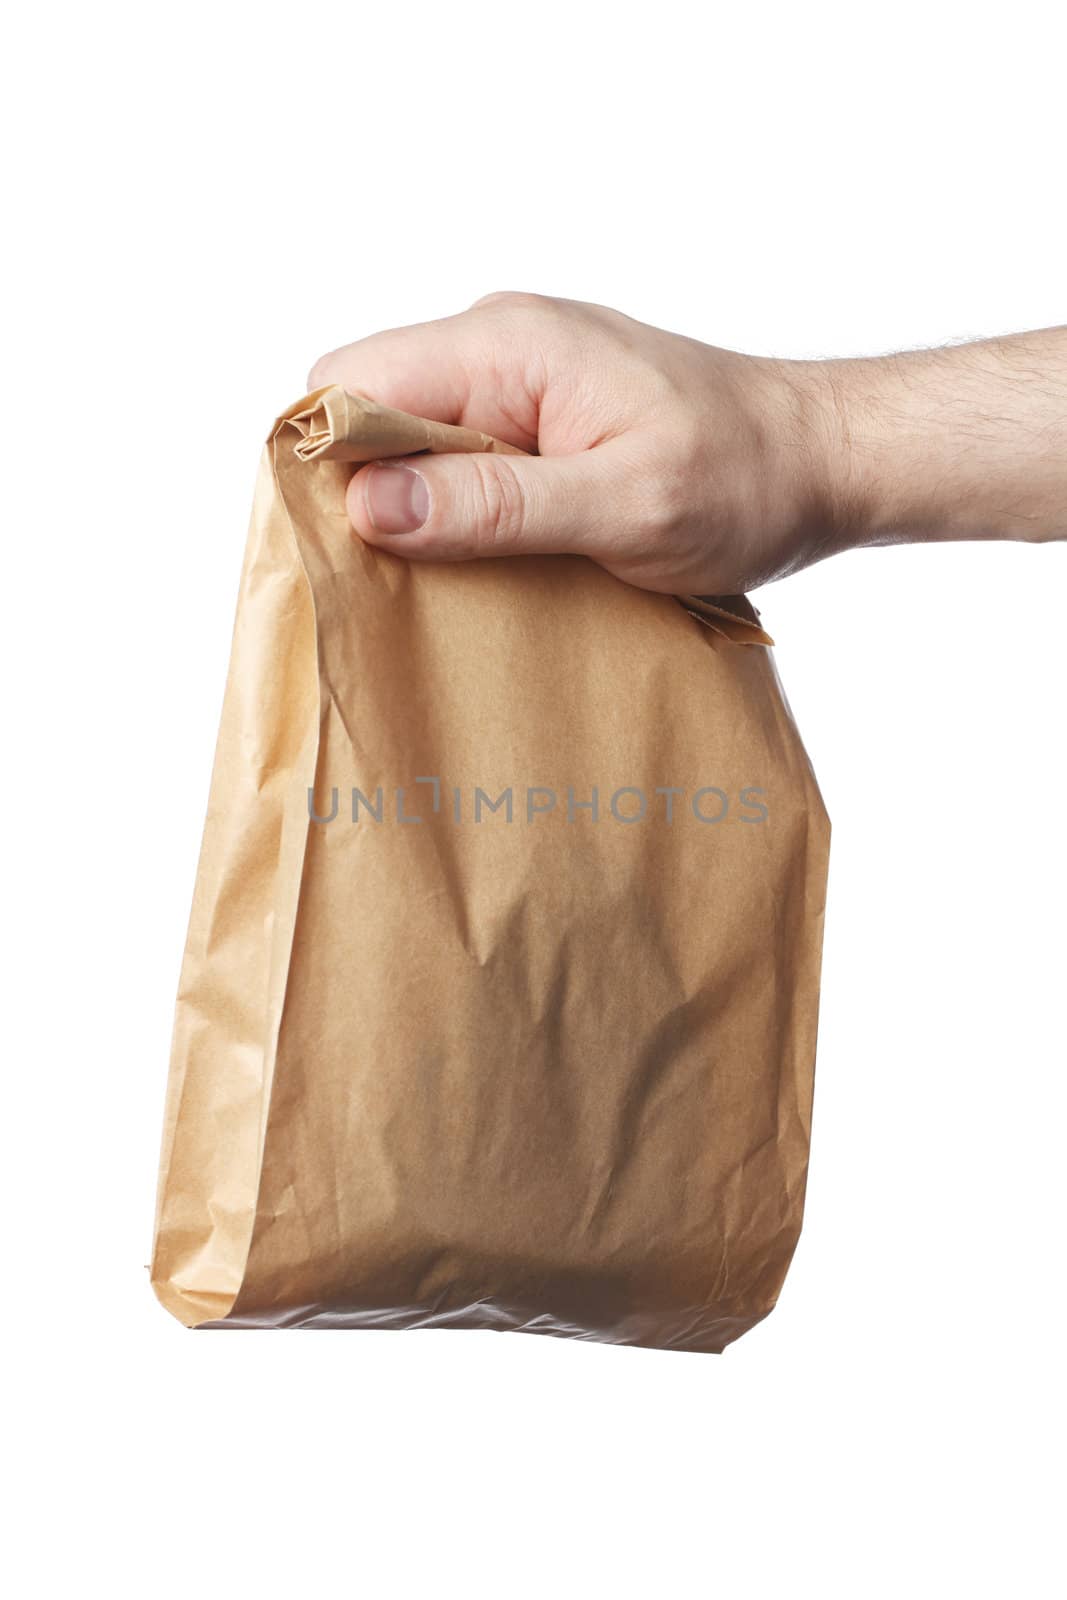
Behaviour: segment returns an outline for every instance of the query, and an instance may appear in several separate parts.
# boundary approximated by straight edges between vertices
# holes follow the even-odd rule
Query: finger
[[[385,405],[436,420],[476,428],[528,450],[536,449],[539,405],[543,386],[539,345],[516,328],[514,311],[503,305],[484,306],[442,319],[376,333],[330,353],[315,363],[307,381],[310,390],[334,383]]]
[[[365,541],[411,559],[447,561],[529,553],[595,553],[610,535],[610,508],[620,489],[610,444],[571,456],[531,458],[491,453],[421,455],[376,462],[358,471],[349,484],[347,507],[354,529]]]
[[[452,318],[440,322],[430,322],[381,331],[322,356],[313,366],[307,379],[309,391],[335,383],[387,406],[448,423],[460,423],[469,390],[466,341],[453,325],[460,319]]]

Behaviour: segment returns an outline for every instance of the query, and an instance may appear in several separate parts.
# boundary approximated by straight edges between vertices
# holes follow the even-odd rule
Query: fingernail
[[[374,464],[369,470],[365,495],[371,520],[376,530],[389,535],[408,534],[420,528],[428,517],[430,506],[428,486],[422,475],[408,466],[389,462]]]

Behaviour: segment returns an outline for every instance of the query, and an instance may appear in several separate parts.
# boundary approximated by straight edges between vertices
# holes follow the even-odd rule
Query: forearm
[[[819,363],[826,427],[830,518],[838,547],[920,541],[997,538],[1039,541],[1067,537],[1067,326],[962,345],[877,358]]]

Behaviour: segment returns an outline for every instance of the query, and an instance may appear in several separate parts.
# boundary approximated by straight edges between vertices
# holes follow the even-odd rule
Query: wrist
[[[863,542],[879,518],[873,480],[861,473],[854,445],[855,423],[852,419],[852,401],[839,369],[847,364],[839,361],[775,361],[763,363],[769,381],[768,434],[775,441],[774,481],[781,486],[782,521],[795,557],[789,567],[800,567]]]
[[[934,538],[947,535],[953,501],[945,493],[951,478],[946,457],[953,449],[946,418],[930,403],[921,354],[905,356],[830,360],[816,364],[826,424],[825,497],[835,549],[899,542],[922,536]]]

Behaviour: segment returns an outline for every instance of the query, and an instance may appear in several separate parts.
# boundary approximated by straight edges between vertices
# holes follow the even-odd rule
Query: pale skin
[[[600,305],[522,293],[490,294],[459,315],[371,335],[322,357],[311,370],[309,388],[336,384],[392,407],[481,430],[537,455],[418,455],[366,466],[354,474],[347,498],[353,528],[364,541],[414,560],[464,560],[488,556],[575,553],[587,556],[627,582],[656,591],[716,595],[741,593],[847,548],[908,542],[1004,538],[1037,543],[1067,537],[1067,326],[888,357],[794,362],[747,356],[647,325]]]

